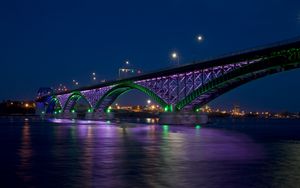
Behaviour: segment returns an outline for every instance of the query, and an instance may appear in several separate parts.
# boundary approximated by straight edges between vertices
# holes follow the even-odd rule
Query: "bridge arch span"
[[[286,57],[273,57],[260,61],[256,63],[245,66],[230,72],[212,80],[206,84],[194,91],[182,100],[177,103],[175,107],[177,111],[184,109],[192,108],[195,110],[201,107],[214,99],[219,96],[248,82],[273,74],[293,69],[300,68],[300,61],[299,59],[292,62],[288,61]]]
[[[72,110],[79,100],[83,99],[89,106],[89,109],[92,109],[92,106],[89,101],[81,92],[77,91],[74,92],[70,95],[65,103],[64,107],[63,108],[62,112],[71,111],[72,111]]]
[[[107,109],[118,97],[127,92],[135,89],[140,91],[144,93],[159,104],[164,108],[168,107],[168,105],[165,101],[152,91],[149,89],[138,84],[136,84],[132,82],[127,82],[116,85],[112,88],[103,95],[96,104],[94,110],[95,111],[101,110],[106,111]]]
[[[51,96],[48,100],[48,104],[46,106],[45,112],[48,113],[54,113],[55,111],[55,107],[58,106],[58,107],[61,111],[62,107],[62,106],[60,102],[56,96]]]

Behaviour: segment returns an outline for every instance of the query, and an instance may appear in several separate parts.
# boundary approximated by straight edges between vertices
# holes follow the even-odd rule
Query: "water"
[[[300,187],[300,120],[215,120],[214,126],[219,128],[176,126],[163,126],[148,124],[117,123],[103,122],[54,120],[50,121],[22,117],[18,118],[0,118],[0,144],[1,150],[0,163],[0,187],[138,187],[273,187]]]

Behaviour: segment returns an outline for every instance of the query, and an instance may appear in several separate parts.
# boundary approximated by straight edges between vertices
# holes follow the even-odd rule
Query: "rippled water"
[[[300,121],[296,120],[234,120],[219,120],[209,127],[179,126],[163,126],[147,124],[119,123],[85,121],[43,120],[23,117],[19,118],[0,118],[1,176],[0,187],[145,187],[296,187],[300,187]]]

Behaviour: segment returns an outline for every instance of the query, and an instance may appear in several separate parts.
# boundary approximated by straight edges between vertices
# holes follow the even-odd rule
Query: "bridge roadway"
[[[52,114],[75,112],[75,106],[78,101],[85,100],[89,107],[86,113],[109,112],[110,110],[109,106],[121,95],[131,90],[136,89],[141,91],[157,102],[164,108],[165,112],[194,111],[199,111],[199,108],[221,95],[241,85],[265,76],[293,69],[300,67],[300,39],[296,39],[287,42],[279,43],[265,47],[233,54],[226,56],[169,69],[120,80],[111,81],[88,87],[84,87],[67,92],[55,93],[38,97],[36,101],[40,112]]]

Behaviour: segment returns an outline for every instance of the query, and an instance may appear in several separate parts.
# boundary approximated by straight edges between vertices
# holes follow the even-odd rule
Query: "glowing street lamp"
[[[173,59],[176,59],[178,56],[176,52],[173,52],[171,56],[172,56]]]
[[[148,106],[150,103],[151,105],[151,100],[149,98],[147,101]]]
[[[171,55],[171,58],[178,63],[176,64],[179,65],[179,57],[177,53],[175,52],[174,51]]]
[[[92,74],[92,78],[95,82],[96,78],[96,73],[94,71]]]
[[[197,41],[200,42],[203,40],[203,36],[202,35],[198,35],[197,37]]]
[[[73,80],[73,84],[76,86],[80,85],[79,84],[79,82],[75,80]]]

